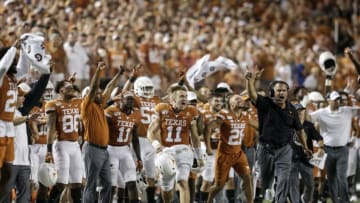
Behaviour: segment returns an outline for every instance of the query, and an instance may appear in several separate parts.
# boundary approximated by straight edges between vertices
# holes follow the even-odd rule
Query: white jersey
[[[345,146],[348,142],[350,137],[352,120],[353,116],[355,116],[359,109],[359,107],[353,107],[348,106],[344,107],[340,107],[338,111],[331,112],[330,107],[318,109],[317,111],[311,113],[310,115],[313,121],[319,123],[320,129],[320,133],[323,139],[325,145],[334,147],[339,146]]]

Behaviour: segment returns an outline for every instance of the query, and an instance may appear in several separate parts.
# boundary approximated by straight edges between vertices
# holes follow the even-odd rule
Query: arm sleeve
[[[322,136],[320,134],[316,129],[313,123],[309,122],[308,121],[308,125],[307,123],[309,130],[309,131],[311,135],[312,139],[319,141],[319,140],[323,140]]]
[[[28,114],[32,108],[36,105],[43,94],[44,92],[50,77],[50,74],[45,74],[40,77],[40,78],[34,85],[33,87],[27,95],[26,95],[23,107],[19,109],[22,114],[24,115],[28,115]]]

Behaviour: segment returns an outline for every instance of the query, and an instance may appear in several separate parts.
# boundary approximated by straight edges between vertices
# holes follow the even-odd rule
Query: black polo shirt
[[[276,103],[275,104],[271,98],[258,95],[255,105],[257,109],[259,121],[260,142],[264,144],[268,144],[275,147],[284,145],[290,142],[293,134],[298,130],[302,130],[302,125],[299,119],[298,113],[295,108],[290,102],[286,102],[286,106],[283,110]]]

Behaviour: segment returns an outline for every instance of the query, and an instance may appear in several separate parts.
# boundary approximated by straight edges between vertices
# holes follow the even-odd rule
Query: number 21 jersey
[[[241,150],[241,145],[244,138],[245,134],[249,133],[250,128],[248,124],[249,120],[247,116],[243,114],[238,117],[238,116],[233,113],[226,110],[221,110],[217,115],[217,117],[221,119],[223,122],[220,128],[220,142],[217,149],[224,153],[239,153]]]

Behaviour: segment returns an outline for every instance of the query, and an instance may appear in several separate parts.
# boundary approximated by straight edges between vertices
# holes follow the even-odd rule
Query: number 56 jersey
[[[183,144],[188,145],[190,144],[191,122],[197,119],[199,115],[198,110],[194,107],[189,105],[185,107],[185,109],[177,113],[173,109],[170,104],[160,103],[155,107],[155,111],[158,115],[161,123],[161,142],[162,146],[167,147],[171,147],[171,146]]]
[[[45,108],[46,113],[56,112],[56,123],[57,139],[60,141],[77,141],[78,137],[78,133],[80,116],[80,107],[82,100],[78,98],[74,98],[68,103],[60,99],[56,100],[53,100],[46,103]]]
[[[139,123],[138,130],[139,136],[142,137],[146,138],[147,134],[147,130],[151,122],[155,116],[155,107],[159,102],[160,104],[160,100],[159,98],[155,96],[152,98],[146,98],[138,96],[135,96],[135,103],[134,107],[135,107],[140,110],[141,116],[140,120],[141,122]]]

